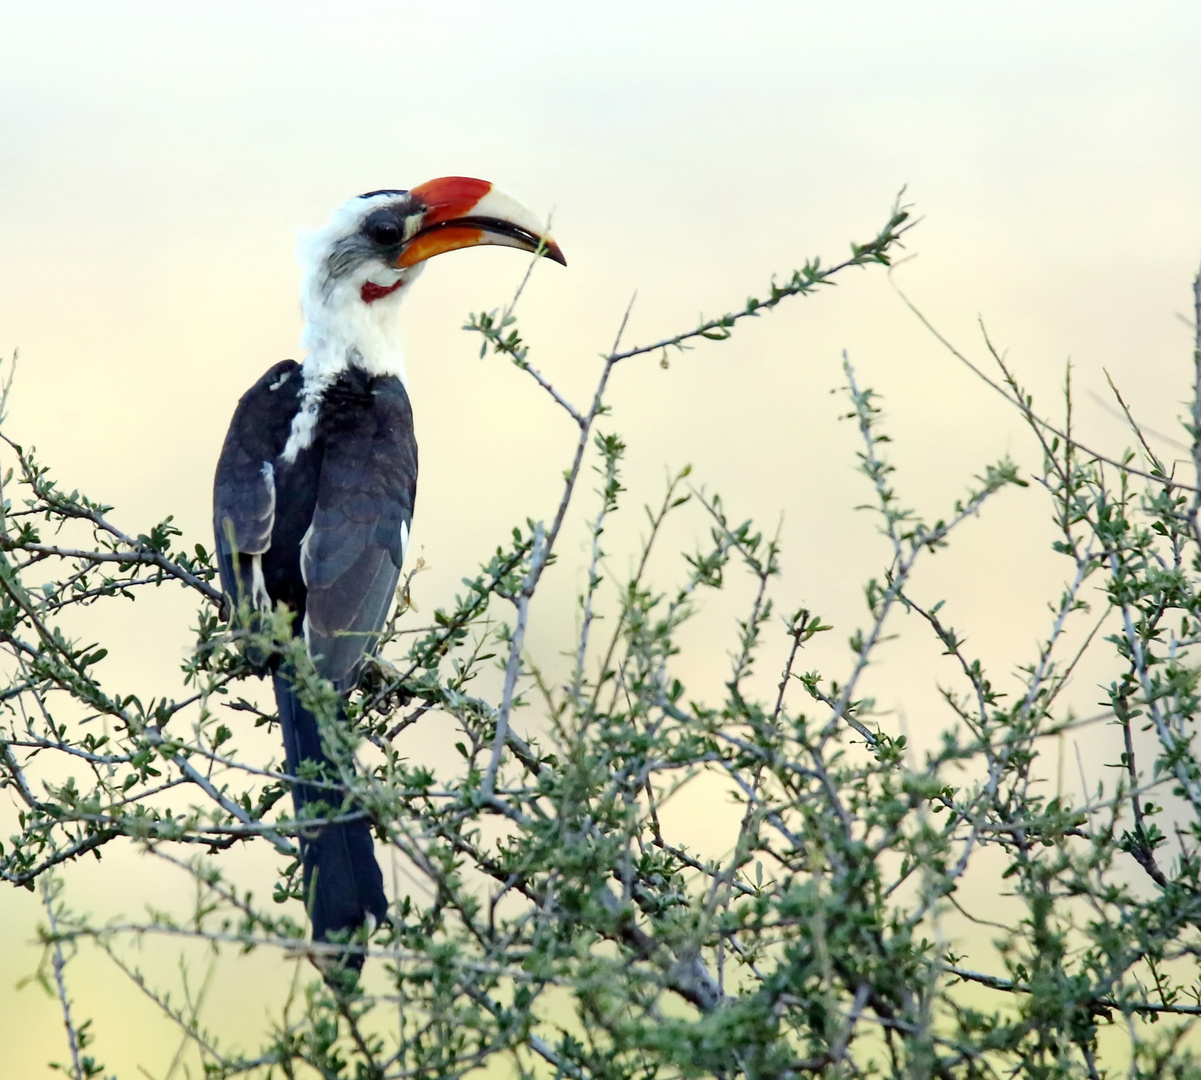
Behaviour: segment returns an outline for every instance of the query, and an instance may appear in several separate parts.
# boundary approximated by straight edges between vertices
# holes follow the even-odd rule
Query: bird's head
[[[430,257],[461,248],[482,245],[502,245],[540,254],[565,265],[563,254],[533,214],[487,181],[464,177],[442,177],[408,190],[378,190],[353,198],[336,210],[325,227],[302,236],[297,250],[302,269],[302,305],[306,321],[304,344],[309,348],[308,366],[333,370],[352,362],[375,374],[403,374],[394,316],[399,300]]]

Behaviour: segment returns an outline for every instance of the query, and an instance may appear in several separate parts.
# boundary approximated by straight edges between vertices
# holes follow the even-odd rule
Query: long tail
[[[365,818],[351,822],[326,825],[300,839],[306,899],[313,928],[313,941],[326,941],[331,932],[357,930],[371,919],[377,923],[385,918],[387,907],[382,875],[374,854],[370,823]],[[329,763],[321,747],[316,717],[302,706],[289,680],[276,674],[274,688],[283,733],[288,773],[296,776],[301,761]],[[298,816],[306,805],[321,801],[330,806],[329,816],[338,812],[341,800],[335,790],[298,782],[293,785],[294,806]],[[349,953],[340,959],[340,966],[361,970],[363,954]]]

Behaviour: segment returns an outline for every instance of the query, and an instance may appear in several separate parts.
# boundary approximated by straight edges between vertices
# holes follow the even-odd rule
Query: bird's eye
[[[382,246],[394,246],[400,244],[403,238],[403,232],[401,227],[394,216],[388,211],[379,211],[369,216],[364,223],[362,232],[373,242]]]

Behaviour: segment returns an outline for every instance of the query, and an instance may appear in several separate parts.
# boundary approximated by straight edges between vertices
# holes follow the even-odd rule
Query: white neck
[[[306,280],[302,292],[302,310],[305,320],[300,343],[308,350],[303,363],[305,374],[326,382],[351,365],[374,375],[393,375],[407,383],[397,317],[399,305],[415,275],[409,271],[403,284],[393,292],[370,303],[362,301],[360,290],[367,279],[385,287],[400,279],[400,272],[377,268],[374,274],[352,274],[335,283]]]

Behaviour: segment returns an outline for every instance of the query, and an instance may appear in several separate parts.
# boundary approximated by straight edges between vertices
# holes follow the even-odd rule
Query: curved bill
[[[486,181],[464,177],[443,177],[415,187],[411,191],[426,207],[418,230],[405,245],[395,264],[399,268],[410,267],[442,253],[471,246],[488,245],[508,246],[542,255],[566,266],[566,261],[559,247],[546,233],[540,221],[518,202]]]

